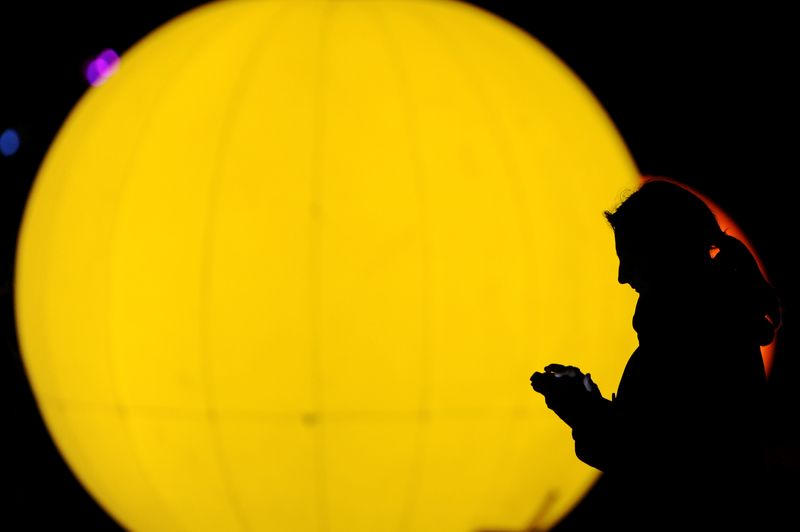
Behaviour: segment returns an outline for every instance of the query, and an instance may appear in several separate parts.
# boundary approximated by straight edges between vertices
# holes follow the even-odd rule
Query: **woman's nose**
[[[626,268],[621,261],[619,266],[618,273],[618,283],[621,284],[627,284],[629,281],[629,276]]]

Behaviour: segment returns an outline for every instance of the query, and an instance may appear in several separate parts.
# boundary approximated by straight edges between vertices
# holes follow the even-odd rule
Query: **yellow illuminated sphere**
[[[290,1],[211,2],[153,32],[122,57],[118,70],[104,85],[90,89],[67,120],[43,163],[26,209],[19,241],[16,286],[18,326],[24,363],[47,425],[70,467],[100,504],[125,527],[136,531],[451,532],[550,526],[574,506],[596,478],[596,471],[575,459],[570,431],[530,388],[529,375],[554,360],[586,367],[609,397],[637,340],[630,324],[636,293],[617,284],[613,233],[601,215],[638,183],[638,170],[605,110],[573,72],[538,41],[509,23],[468,4],[436,1]]]

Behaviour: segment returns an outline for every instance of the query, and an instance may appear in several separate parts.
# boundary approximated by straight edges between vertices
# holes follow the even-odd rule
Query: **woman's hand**
[[[596,384],[592,381],[589,373],[584,374],[577,367],[558,364],[550,364],[544,368],[544,373],[536,372],[530,378],[532,388],[537,392],[544,395],[547,406],[571,427],[581,424],[584,419],[591,414],[591,407],[602,397],[599,389]]]

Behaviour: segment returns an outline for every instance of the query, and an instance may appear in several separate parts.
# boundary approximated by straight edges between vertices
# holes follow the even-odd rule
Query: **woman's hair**
[[[706,265],[726,286],[735,291],[734,295],[744,306],[744,310],[757,325],[756,334],[761,345],[769,344],[781,322],[781,311],[780,302],[774,289],[762,274],[755,259],[745,244],[738,239],[722,231],[713,212],[702,199],[685,188],[668,180],[649,178],[613,211],[605,211],[604,215],[616,233],[629,236],[640,245],[653,245],[664,246],[680,255],[682,260],[695,260]]]

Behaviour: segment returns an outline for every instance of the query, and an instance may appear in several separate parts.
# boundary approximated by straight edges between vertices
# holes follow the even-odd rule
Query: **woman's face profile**
[[[642,279],[642,259],[634,248],[630,239],[623,237],[619,231],[615,231],[615,239],[616,253],[619,259],[618,280],[619,284],[629,284],[635,291],[640,293],[644,283]]]
[[[658,252],[657,246],[644,242],[642,238],[638,238],[616,231],[615,236],[616,253],[619,259],[618,283],[630,285],[636,292],[641,294],[651,292],[654,287],[665,283],[666,270],[663,258]]]
[[[655,289],[668,290],[678,287],[683,283],[687,281],[690,275],[692,262],[678,246],[664,239],[637,233],[632,235],[619,231],[615,231],[615,240],[616,252],[619,259],[618,282],[622,284],[628,284],[639,294],[652,293]]]

